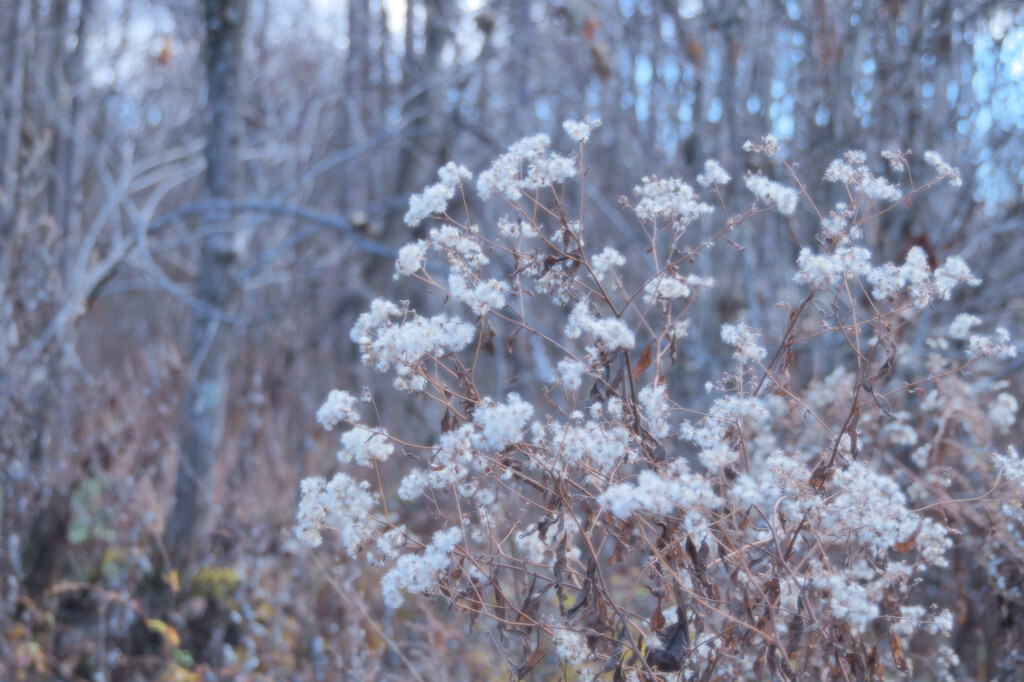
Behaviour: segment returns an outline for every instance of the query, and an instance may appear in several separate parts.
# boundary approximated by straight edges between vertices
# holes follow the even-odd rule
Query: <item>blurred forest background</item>
[[[331,388],[376,385],[347,338],[355,318],[377,295],[412,297],[392,283],[393,256],[411,234],[402,222],[408,196],[434,180],[437,167],[452,159],[476,171],[526,133],[546,132],[565,150],[561,121],[589,115],[602,121],[588,147],[587,226],[625,252],[642,248],[618,200],[649,174],[692,180],[707,158],[717,158],[734,177],[770,164],[742,151],[743,141],[774,133],[814,193],[827,163],[849,149],[864,149],[879,171],[882,149],[937,150],[964,175],[962,190],[943,185],[923,200],[881,219],[867,239],[881,258],[897,260],[916,244],[938,260],[959,253],[987,282],[964,308],[1020,336],[1024,305],[1021,199],[1024,179],[1024,12],[1018,3],[993,0],[521,0],[7,0],[0,4],[0,485],[0,678],[15,680],[275,679],[318,680],[405,677],[505,680],[509,669],[483,636],[466,637],[458,620],[423,610],[398,620],[373,599],[373,578],[298,544],[292,533],[300,478],[329,469],[336,443],[314,423],[315,410]],[[741,235],[743,268],[710,272],[723,284],[701,302],[701,329],[683,353],[695,397],[729,358],[717,338],[718,322],[741,314],[771,342],[784,320],[774,304],[797,298],[788,265],[819,228],[799,215],[767,218]],[[984,655],[962,655],[965,676],[984,675]],[[1019,395],[1020,359],[1004,375]],[[382,405],[392,415],[406,414],[405,405]]]

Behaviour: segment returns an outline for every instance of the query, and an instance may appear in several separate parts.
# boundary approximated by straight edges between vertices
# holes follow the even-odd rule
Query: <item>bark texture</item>
[[[166,542],[173,564],[179,566],[197,557],[205,545],[209,529],[209,516],[214,465],[222,448],[228,393],[227,369],[229,345],[224,320],[237,288],[233,275],[235,226],[229,211],[213,209],[204,219],[192,331],[189,350],[190,364],[187,390],[181,409],[180,459],[176,482],[174,506],[167,525]],[[206,35],[205,62],[209,118],[206,151],[205,193],[211,200],[227,200],[235,197],[238,177],[239,118],[238,114],[243,31],[247,0],[206,0]]]

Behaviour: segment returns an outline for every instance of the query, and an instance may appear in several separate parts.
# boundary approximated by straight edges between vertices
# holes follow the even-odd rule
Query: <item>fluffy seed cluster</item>
[[[862,196],[871,201],[877,200],[895,202],[901,199],[902,195],[898,187],[892,185],[885,179],[872,175],[866,165],[867,157],[863,151],[847,151],[841,159],[833,160],[825,172],[824,179],[829,182],[844,183],[853,194]]]
[[[1015,486],[1019,494],[1024,494],[1024,460],[1018,452],[1013,445],[1009,446],[1005,455],[993,454],[994,460],[999,467],[1003,477]]]
[[[990,356],[1001,359],[1011,359],[1017,356],[1017,347],[1012,341],[1009,333],[1004,327],[997,327],[993,335],[971,335],[968,341],[967,356],[973,360],[983,357]]]
[[[736,347],[733,357],[743,362],[757,362],[765,358],[766,352],[759,342],[759,335],[757,331],[742,323],[736,324],[724,324],[721,328],[721,337],[724,342]]]
[[[446,212],[448,204],[454,197],[463,180],[470,180],[473,176],[465,167],[454,163],[448,163],[439,170],[439,182],[426,188],[422,194],[413,195],[410,199],[410,206],[403,219],[409,227],[416,227],[431,215],[440,215]]]
[[[713,185],[726,185],[730,182],[731,177],[720,164],[717,160],[708,159],[705,163],[702,173],[697,176],[697,183],[703,187],[710,187]]]
[[[426,261],[427,243],[422,240],[407,244],[400,249],[398,257],[396,260],[396,272],[394,276],[396,280],[403,276],[408,276],[418,271],[424,267]]]
[[[356,407],[357,401],[348,391],[332,390],[325,401],[317,412],[317,420],[327,431],[331,430],[340,422],[358,423],[361,419]]]
[[[713,210],[711,206],[701,202],[691,186],[676,178],[660,179],[653,176],[642,178],[642,184],[634,189],[634,194],[640,198],[633,210],[641,220],[647,221],[666,220],[671,226],[674,234],[678,236],[683,234],[692,222],[702,215],[711,213]]]
[[[763,368],[767,354],[758,332],[742,321],[720,327],[720,338],[732,351],[732,369],[706,387],[712,396],[690,411],[667,378],[688,349],[676,345],[700,319],[691,303],[714,279],[683,272],[703,249],[685,251],[680,236],[709,208],[682,180],[648,177],[635,189],[637,218],[672,230],[646,229],[653,245],[636,263],[611,246],[585,244],[583,224],[541,202],[538,191],[552,187],[559,211],[565,195],[556,186],[579,173],[579,160],[550,153],[546,135],[518,141],[478,177],[477,190],[513,213],[479,226],[447,216],[447,206],[470,176],[466,168],[448,163],[436,183],[412,198],[406,220],[411,225],[439,216],[425,239],[401,247],[394,276],[411,276],[445,293],[445,306],[477,316],[476,326],[450,313],[421,317],[407,304],[375,299],[350,332],[366,365],[394,375],[394,385],[437,411],[415,424],[434,432],[425,442],[363,422],[358,398],[343,390],[330,391],[316,418],[328,432],[345,423],[337,456],[346,472],[303,480],[295,533],[312,547],[322,544],[324,531],[336,532],[348,554],[385,569],[381,585],[385,605],[398,609],[410,593],[470,600],[487,588],[498,592],[498,569],[520,580],[500,580],[503,601],[525,600],[562,663],[582,667],[609,654],[591,643],[617,637],[593,613],[571,617],[568,604],[529,576],[553,572],[592,598],[617,599],[616,586],[587,576],[590,551],[613,552],[654,582],[677,578],[707,629],[733,627],[737,612],[724,621],[716,606],[745,595],[776,595],[778,613],[812,613],[827,632],[840,622],[857,647],[883,623],[902,636],[942,635],[954,627],[951,613],[902,602],[928,569],[946,567],[951,537],[932,503],[935,489],[959,494],[959,478],[946,474],[922,425],[949,422],[948,440],[1010,433],[1020,407],[1007,381],[961,389],[963,357],[1012,357],[1017,351],[1005,329],[979,335],[980,318],[961,312],[946,335],[928,338],[926,369],[938,387],[907,399],[896,380],[866,399],[863,367],[855,356],[799,387],[786,373],[791,359]],[[910,248],[903,264],[872,264],[872,253],[862,245],[865,205],[899,200],[899,188],[869,172],[865,153],[852,150],[828,167],[824,180],[849,187],[852,200],[837,204],[821,222],[817,250],[802,249],[795,281],[827,293],[850,320],[867,310],[872,322],[846,326],[845,347],[866,349],[894,318],[902,324],[962,286],[980,284],[963,259],[953,255],[933,269],[923,248]],[[986,441],[971,460],[1018,497],[1024,494],[1024,461],[1013,446],[998,450]],[[409,466],[396,492],[403,504],[345,473],[393,459],[398,444]],[[743,180],[761,204],[790,216],[800,200],[797,191],[757,173]],[[686,654],[706,661],[717,655],[735,679],[753,678],[752,664],[717,654],[725,639],[707,635]],[[399,522],[403,510],[426,501],[439,529],[425,543]],[[708,159],[696,182],[719,195],[732,179],[720,163]],[[1014,569],[991,558],[984,565],[994,589],[1012,594]],[[562,127],[572,143],[585,145],[598,122],[568,120]],[[643,632],[649,650],[668,650],[663,633],[681,615],[668,607],[661,632]],[[779,141],[770,136],[745,148],[779,160]],[[890,457],[906,458],[918,483],[909,485],[889,466]],[[795,636],[808,669],[824,669],[812,644]],[[959,175],[936,155],[925,155],[940,176],[959,183]],[[787,640],[790,615],[758,624]],[[907,152],[883,153],[895,173],[908,169]],[[1024,522],[1013,496],[992,510]],[[683,547],[689,556],[666,572],[663,557]],[[529,353],[510,361],[490,337],[504,334],[509,353]],[[822,305],[822,325],[837,337],[830,312]],[[772,615],[764,601],[746,608],[759,617]],[[820,335],[801,326],[792,337],[802,342]],[[945,666],[956,656],[940,647],[935,659]],[[836,434],[852,410],[857,409],[856,424]],[[703,416],[692,423],[673,416],[684,411]],[[501,389],[532,372],[513,394]],[[550,304],[549,317],[533,317],[541,304]],[[857,458],[858,448],[888,455]],[[767,372],[774,383],[751,384]],[[640,340],[646,351],[626,355]],[[893,409],[879,410],[888,395]]]
[[[585,333],[591,336],[600,350],[607,352],[622,349],[632,349],[635,345],[635,336],[621,320],[615,319],[599,319],[592,314],[586,301],[581,301],[573,309],[569,316],[565,331],[566,336],[572,339],[578,338]]]
[[[799,196],[795,190],[767,178],[760,174],[746,176],[744,180],[746,187],[765,205],[772,206],[783,215],[792,215],[796,208]]]
[[[688,298],[698,291],[715,286],[714,278],[690,274],[684,277],[663,272],[650,281],[644,288],[644,300],[646,304],[656,301],[664,303],[677,299]]]
[[[905,172],[908,165],[905,152],[898,150],[884,150],[881,154],[889,164],[892,171],[898,174]]]
[[[509,289],[507,284],[494,279],[490,279],[476,283],[467,281],[465,277],[454,272],[449,278],[449,293],[454,299],[462,302],[469,306],[477,316],[485,316],[490,310],[500,310],[506,306]]]
[[[740,454],[736,438],[730,438],[730,433],[755,432],[764,424],[768,417],[768,413],[762,401],[756,398],[725,395],[716,399],[709,408],[707,415],[695,425],[685,421],[681,426],[680,434],[683,438],[692,442],[700,448],[699,457],[701,463],[709,472],[717,472],[738,462]]]
[[[558,380],[566,391],[575,392],[581,387],[584,374],[586,367],[582,362],[569,358],[558,361],[556,369],[556,373]]]
[[[607,274],[612,268],[625,266],[627,260],[615,249],[611,247],[605,247],[603,251],[590,259],[591,266],[598,281],[602,281]]]
[[[946,178],[953,187],[958,188],[962,186],[962,180],[958,169],[944,161],[939,153],[935,151],[927,151],[924,155],[924,161],[934,168],[940,178]]]
[[[671,408],[667,394],[667,386],[662,383],[657,385],[644,387],[638,395],[638,399],[648,424],[648,429],[652,436],[659,439],[667,437],[671,430],[668,421],[668,416]]]
[[[474,225],[464,228],[460,226],[447,224],[437,228],[432,229],[429,234],[429,242],[432,249],[445,255],[448,265],[455,273],[467,276],[473,276],[490,262],[485,253],[478,234],[479,228]]]
[[[743,150],[749,153],[759,152],[764,154],[773,159],[778,157],[780,150],[780,143],[776,136],[769,135],[761,138],[760,142],[754,142],[748,139],[743,145]]]
[[[922,248],[915,246],[908,251],[905,262],[901,267],[888,262],[880,266],[872,265],[870,251],[861,247],[841,247],[830,253],[814,253],[808,248],[801,249],[797,262],[798,270],[793,280],[819,290],[836,286],[852,275],[863,277],[872,285],[872,296],[879,301],[890,299],[907,289],[917,308],[924,308],[935,299],[949,300],[954,289],[959,285],[979,286],[982,281],[974,276],[965,262],[957,256],[952,256],[932,272],[928,264],[927,256]]]
[[[339,533],[350,556],[356,557],[364,542],[372,535],[374,528],[379,522],[374,513],[375,504],[366,481],[358,482],[344,473],[338,473],[329,482],[321,477],[312,477],[304,479],[301,484],[301,493],[297,518],[296,536],[314,548],[322,544],[322,531],[327,528]]]
[[[547,135],[540,134],[524,138],[510,147],[508,151],[497,158],[488,169],[480,173],[477,182],[477,191],[483,199],[495,194],[500,194],[510,201],[516,201],[526,192],[540,189],[558,184],[575,175],[577,167],[571,158],[547,151],[551,140]]]
[[[597,498],[599,505],[620,519],[627,519],[632,514],[642,512],[671,516],[684,515],[688,531],[704,530],[709,513],[719,508],[723,503],[704,476],[690,472],[682,461],[674,464],[667,475],[660,475],[650,470],[643,470],[633,483],[623,483],[611,486]]]
[[[589,117],[581,121],[568,120],[563,123],[563,128],[569,137],[574,141],[582,144],[588,142],[592,132],[595,128],[599,127],[601,123],[600,119],[591,120]]]
[[[500,451],[508,445],[516,443],[522,439],[524,430],[533,413],[533,407],[525,401],[516,393],[510,393],[505,403],[497,404],[485,399],[483,404],[476,412],[476,418],[481,426],[480,440],[493,450]]]
[[[421,554],[407,554],[399,557],[394,567],[384,575],[381,582],[384,601],[389,608],[399,608],[404,602],[403,591],[424,594],[428,593],[436,589],[439,574],[447,569],[452,563],[452,552],[462,538],[462,531],[457,526],[434,533],[430,543]]]
[[[395,386],[404,390],[415,391],[422,390],[426,382],[421,363],[427,358],[440,356],[461,350],[473,340],[474,331],[472,326],[455,317],[440,315],[429,318],[422,318],[410,312],[405,313],[394,303],[378,298],[371,305],[370,311],[359,316],[350,337],[362,349],[362,363],[373,366],[379,371],[384,372],[394,367],[396,371]],[[405,314],[409,319],[396,325],[391,318]]]
[[[605,474],[624,462],[634,459],[633,438],[631,432],[609,416],[609,420],[591,419],[566,423],[552,422],[547,429],[551,436],[543,441],[552,451],[552,462],[569,463],[585,469]]]
[[[571,665],[578,665],[589,659],[592,654],[584,636],[566,628],[559,627],[554,630],[552,636],[557,656],[562,660]]]
[[[850,466],[835,473],[834,481],[836,492],[834,496],[821,510],[824,526],[837,535],[849,535],[875,552],[883,551],[896,544],[908,541],[916,531],[920,531],[924,520],[908,510],[906,497],[892,478],[875,472],[859,462],[853,462]],[[944,530],[936,528],[937,537],[928,539],[938,544],[924,548],[919,532],[918,539],[919,551],[935,552],[940,558],[951,544]]]
[[[412,502],[428,489],[439,490],[451,489],[454,485],[463,492],[474,487],[469,478],[480,471],[480,461],[473,447],[473,442],[476,430],[472,423],[466,423],[455,429],[440,435],[437,446],[432,449],[429,467],[425,469],[417,468],[406,475],[398,489],[398,494],[401,499]]]
[[[829,605],[834,616],[850,625],[856,633],[860,633],[864,631],[869,622],[879,615],[879,607],[868,596],[864,587],[849,580],[841,574],[833,574],[822,580],[818,581],[818,585],[829,593]]]
[[[356,427],[342,435],[340,440],[341,448],[338,453],[339,462],[346,463],[352,462],[364,466],[372,466],[374,462],[382,462],[387,460],[394,451],[394,445],[386,430],[369,428],[357,423]]]
[[[970,335],[971,329],[976,326],[981,324],[981,320],[976,316],[966,313],[959,313],[949,327],[949,335],[953,338],[966,340]]]

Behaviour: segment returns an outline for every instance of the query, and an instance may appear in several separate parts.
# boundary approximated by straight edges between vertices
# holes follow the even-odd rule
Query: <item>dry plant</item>
[[[629,202],[647,258],[630,262],[615,248],[591,242],[581,198],[587,177],[584,149],[596,122],[567,122],[563,128],[579,149],[571,156],[554,153],[543,134],[521,139],[476,178],[476,193],[507,211],[495,225],[474,225],[469,170],[453,163],[441,169],[438,183],[412,198],[405,222],[426,236],[401,249],[394,276],[443,296],[446,311],[429,317],[402,301],[375,300],[350,332],[365,364],[385,373],[438,425],[435,434],[409,433],[378,418],[379,397],[356,389],[331,391],[317,418],[328,431],[345,423],[338,455],[344,471],[303,481],[296,533],[313,547],[335,532],[349,555],[383,571],[380,590],[387,609],[411,609],[411,595],[430,595],[463,613],[497,645],[512,679],[560,665],[565,679],[670,680],[952,678],[959,659],[947,640],[958,628],[955,582],[963,577],[964,564],[950,565],[954,543],[979,550],[967,571],[982,573],[1001,599],[1021,603],[1014,579],[1024,561],[1024,462],[1014,448],[993,445],[1015,422],[1017,401],[983,370],[1017,352],[1004,328],[976,334],[979,319],[946,305],[957,286],[981,284],[962,259],[910,247],[903,263],[874,263],[862,234],[880,215],[906,207],[928,188],[960,182],[959,172],[928,151],[929,181],[915,182],[916,156],[895,150],[883,155],[907,189],[871,172],[865,153],[849,152],[829,166],[823,180],[845,190],[845,201],[822,211],[772,136],[743,147],[771,161],[778,177],[748,172],[741,181],[754,197],[741,214],[730,213],[725,195],[732,178],[713,160],[697,178],[701,193],[679,179],[645,178]],[[686,380],[679,359],[698,320],[693,302],[718,283],[694,267],[712,247],[741,250],[742,235],[771,210],[790,216],[800,207],[821,224],[815,247],[801,249],[792,278],[806,293],[781,307],[781,328],[770,336],[736,319],[719,331],[733,358],[728,372],[706,387],[711,405],[696,409],[677,403]],[[409,520],[425,501],[437,523],[423,534]],[[381,463],[398,456],[413,464],[399,481]],[[694,226],[718,220],[708,239]],[[951,309],[942,327],[932,309]]]

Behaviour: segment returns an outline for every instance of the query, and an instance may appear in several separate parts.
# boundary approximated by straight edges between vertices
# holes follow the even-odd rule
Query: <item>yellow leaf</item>
[[[180,637],[175,628],[163,621],[155,618],[146,619],[145,624],[148,629],[159,634],[171,647],[176,648],[180,645]]]
[[[164,582],[169,585],[173,594],[176,594],[180,592],[180,580],[178,572],[175,568],[163,575]]]

